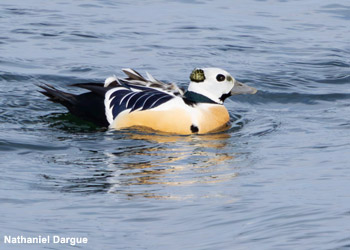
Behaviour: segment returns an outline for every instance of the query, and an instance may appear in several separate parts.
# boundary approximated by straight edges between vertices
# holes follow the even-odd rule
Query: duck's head
[[[201,96],[208,98],[212,101],[216,103],[222,104],[226,98],[233,95],[242,94],[255,94],[257,91],[257,89],[244,84],[236,80],[226,71],[219,68],[197,68],[192,71],[190,78],[191,81],[188,88],[187,94],[188,96],[192,95]]]

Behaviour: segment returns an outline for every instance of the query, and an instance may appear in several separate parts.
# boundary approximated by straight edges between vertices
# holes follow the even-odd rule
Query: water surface
[[[0,235],[26,236],[49,235],[88,237],[90,243],[78,246],[84,249],[344,249],[350,247],[350,197],[349,192],[350,104],[350,6],[347,0],[325,1],[308,0],[300,1],[157,1],[151,0],[138,2],[105,0],[91,2],[81,1],[7,0],[0,2],[0,214]],[[239,80],[260,89],[255,96],[236,96],[225,103],[234,122],[232,129],[218,134],[198,136],[168,136],[128,131],[105,131],[79,121],[67,114],[65,108],[49,102],[39,93],[36,84],[47,83],[78,93],[77,89],[66,87],[75,82],[102,80],[113,74],[122,76],[120,68],[131,67],[141,72],[148,71],[157,78],[186,87],[191,70],[196,67],[220,67],[227,70]],[[23,249],[63,249],[66,245],[21,245]],[[1,239],[0,246],[13,249],[19,246],[4,246]]]

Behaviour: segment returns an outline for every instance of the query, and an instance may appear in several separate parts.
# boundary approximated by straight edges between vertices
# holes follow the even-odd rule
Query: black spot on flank
[[[199,130],[197,126],[193,125],[192,124],[190,128],[192,133],[197,133]]]
[[[186,104],[189,106],[193,107],[198,103],[196,102],[186,98],[183,98],[183,100],[185,103]]]

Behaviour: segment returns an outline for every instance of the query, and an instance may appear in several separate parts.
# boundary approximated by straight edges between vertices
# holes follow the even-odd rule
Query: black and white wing
[[[113,88],[108,91],[105,96],[105,104],[106,116],[109,123],[112,124],[116,117],[122,112],[129,109],[129,112],[147,110],[158,107],[159,105],[163,104],[176,97],[174,94],[156,89],[143,86],[131,85],[132,84],[123,83],[123,85],[118,87]]]

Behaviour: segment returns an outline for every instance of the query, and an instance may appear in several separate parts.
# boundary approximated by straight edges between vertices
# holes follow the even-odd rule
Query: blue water
[[[82,249],[350,249],[350,192],[350,4],[349,0],[213,1],[200,0],[128,1],[5,0],[0,3],[0,249],[69,249],[73,247],[63,244],[21,245],[3,245],[3,235],[22,236],[55,235],[88,238],[88,244],[77,245]],[[36,84],[47,83],[76,93],[80,90],[67,87],[71,83],[102,80],[114,74],[122,77],[121,68],[131,67],[143,73],[147,71],[159,79],[187,86],[189,75],[193,67],[223,67],[239,80],[259,89],[257,95],[232,97],[226,104],[233,121],[233,128],[224,133],[202,136],[167,136],[129,131],[105,131],[81,122],[68,115],[64,107],[49,102],[39,93]]]

